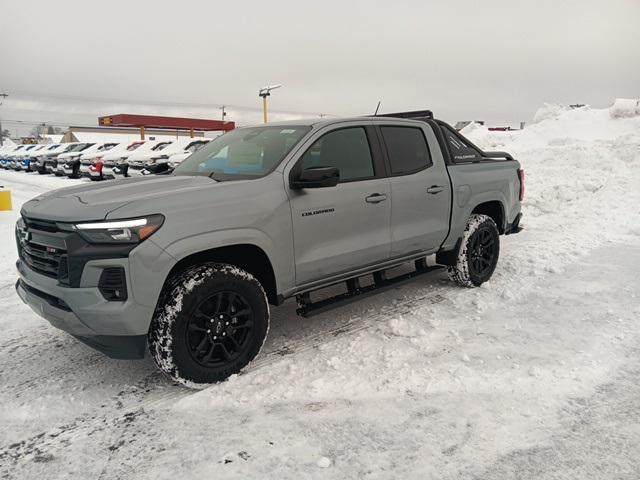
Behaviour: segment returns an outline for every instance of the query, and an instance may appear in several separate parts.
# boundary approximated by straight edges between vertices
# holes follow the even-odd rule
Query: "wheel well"
[[[488,216],[492,218],[496,224],[500,234],[504,234],[504,210],[502,205],[500,201],[491,201],[480,204],[473,209],[472,214],[483,214]]]
[[[172,277],[189,267],[208,262],[215,262],[231,264],[240,268],[250,273],[258,279],[264,289],[270,304],[277,305],[278,301],[277,290],[274,272],[270,261],[265,252],[260,248],[254,245],[248,244],[239,244],[241,245],[226,246],[198,252],[190,255],[180,260],[172,269],[165,282],[165,286]]]

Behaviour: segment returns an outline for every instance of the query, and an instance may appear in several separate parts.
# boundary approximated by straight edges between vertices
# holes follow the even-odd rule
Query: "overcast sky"
[[[444,120],[483,119],[492,124],[516,124],[521,120],[530,120],[542,102],[585,103],[600,107],[608,105],[616,97],[640,97],[640,0],[590,0],[376,1],[329,0],[215,1],[196,0],[110,1],[67,0],[48,1],[2,0],[0,11],[0,91],[11,95],[0,108],[5,128],[20,129],[18,121],[66,124],[96,124],[97,115],[120,113],[149,113],[220,118],[219,105],[228,105],[229,119],[244,123],[260,121],[259,87],[271,83],[286,85],[270,97],[275,119],[324,114],[341,116],[370,114],[381,99],[381,112],[429,108]]]

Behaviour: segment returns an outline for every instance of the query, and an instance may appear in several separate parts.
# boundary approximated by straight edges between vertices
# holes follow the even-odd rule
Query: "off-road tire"
[[[490,279],[498,262],[499,254],[499,232],[493,219],[487,215],[477,214],[472,214],[467,223],[462,239],[458,256],[455,265],[446,267],[451,280],[462,286],[471,288],[479,286]],[[485,245],[491,245],[493,250],[491,257],[486,257],[486,250],[478,249],[482,239]],[[483,269],[478,272],[477,263],[481,262]],[[485,256],[480,255],[484,252]]]
[[[192,388],[197,388],[207,384],[222,381],[231,375],[239,372],[252,361],[260,351],[266,338],[269,326],[269,308],[266,295],[261,285],[253,275],[239,268],[228,264],[206,263],[188,269],[171,279],[166,286],[156,308],[148,336],[148,340],[150,352],[157,366],[174,380]],[[198,331],[194,333],[190,330],[196,321],[202,321],[201,306],[223,295],[230,295],[235,299],[242,299],[252,316],[252,327],[244,327],[250,329],[251,337],[245,339],[242,349],[238,348],[237,358],[215,367],[205,366],[195,357],[194,348],[191,335],[208,336],[207,341],[213,344],[212,333],[202,333],[202,329],[197,325]],[[203,322],[211,322],[214,329],[214,318]],[[213,304],[210,309],[216,309]],[[227,336],[226,341],[232,340]]]

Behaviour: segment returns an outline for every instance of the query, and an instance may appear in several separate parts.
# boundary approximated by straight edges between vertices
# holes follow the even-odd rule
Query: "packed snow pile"
[[[546,103],[538,109],[534,115],[533,122],[535,124],[547,120],[556,118],[563,113],[567,111],[571,110],[571,107],[561,104],[550,103]]]
[[[640,99],[616,99],[614,103],[609,109],[611,118],[624,118],[638,116],[640,115]]]

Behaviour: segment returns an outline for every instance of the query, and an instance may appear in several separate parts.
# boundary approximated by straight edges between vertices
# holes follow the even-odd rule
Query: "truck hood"
[[[135,178],[101,182],[97,185],[93,182],[65,188],[48,192],[23,204],[21,213],[27,217],[64,222],[71,222],[101,220],[105,219],[109,213],[132,202],[143,201],[152,209],[155,201],[160,197],[166,198],[170,196],[207,188],[213,188],[220,184],[205,176],[183,176],[163,175],[158,176]],[[153,210],[147,213],[158,213]]]

